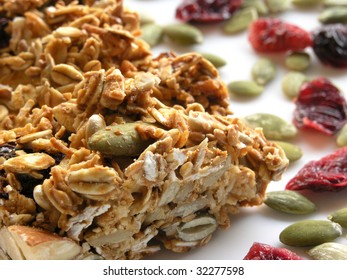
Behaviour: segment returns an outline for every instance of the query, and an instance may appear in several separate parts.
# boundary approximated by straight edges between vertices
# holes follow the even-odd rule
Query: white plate
[[[327,192],[318,193],[308,192],[307,196],[317,204],[318,210],[314,215],[296,216],[278,213],[264,205],[259,207],[241,209],[239,214],[231,217],[231,228],[224,230],[219,230],[213,237],[208,245],[183,254],[172,253],[164,250],[150,259],[211,259],[215,260],[222,259],[241,260],[247,253],[253,242],[260,242],[279,247],[287,247],[280,243],[278,236],[280,232],[291,223],[304,219],[325,219],[330,212],[347,206],[347,191],[335,193]],[[153,48],[153,53],[158,54],[165,51],[173,51],[180,53],[191,51],[208,52],[220,55],[226,59],[228,64],[220,69],[220,75],[226,83],[236,80],[246,80],[251,78],[250,71],[252,66],[261,56],[253,51],[247,39],[247,31],[236,35],[226,35],[222,33],[221,24],[198,25],[204,33],[204,40],[202,44],[186,47],[165,43]],[[243,116],[254,113],[263,112],[269,112],[291,121],[293,116],[294,106],[293,102],[284,96],[281,89],[281,79],[288,70],[283,66],[284,54],[268,55],[277,63],[278,72],[275,80],[270,83],[260,97],[246,100],[231,98],[231,108],[236,116]],[[336,150],[335,137],[329,137],[317,132],[307,131],[300,131],[298,136],[292,141],[303,149],[304,155],[299,161],[292,163],[280,182],[274,182],[269,185],[268,190],[283,190],[286,184],[298,171],[304,164],[311,160],[316,160],[331,153]],[[163,25],[176,22],[175,11],[181,0],[125,0],[124,5],[132,10],[144,12],[155,18],[156,22]],[[312,64],[306,74],[311,77],[323,76],[328,78],[345,93],[347,93],[347,85],[346,70],[327,69],[316,58],[310,48]],[[278,15],[278,17],[286,21],[297,25],[307,30],[312,30],[320,25],[316,17],[320,11],[318,8],[314,10],[300,10],[294,9]],[[307,259],[306,248],[289,248]],[[345,235],[336,241],[347,245]]]

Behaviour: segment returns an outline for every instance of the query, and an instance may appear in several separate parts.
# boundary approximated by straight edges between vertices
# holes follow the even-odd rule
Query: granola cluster
[[[196,53],[179,54],[165,53],[153,58],[148,45],[138,37],[141,33],[138,14],[125,8],[121,0],[88,1],[0,0],[0,14],[7,22],[3,25],[9,39],[0,52],[0,256],[16,259],[62,258],[95,259],[138,259],[158,251],[161,245],[176,252],[182,252],[207,243],[217,228],[230,226],[230,215],[237,213],[240,207],[258,205],[262,203],[267,185],[272,180],[279,180],[288,163],[283,151],[273,143],[266,141],[261,130],[248,128],[230,111],[227,90],[213,65]],[[42,252],[57,247],[50,256]]]

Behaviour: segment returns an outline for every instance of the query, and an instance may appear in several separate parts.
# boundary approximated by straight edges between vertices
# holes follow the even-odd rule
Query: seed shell
[[[260,85],[265,85],[271,81],[272,80],[273,80],[276,75],[276,67],[274,63],[269,59],[265,58],[261,58],[254,64],[251,71],[252,77],[255,82]]]
[[[316,246],[308,251],[308,255],[314,259],[315,260],[347,260],[347,246],[345,245],[333,242],[327,242],[320,245]]]
[[[267,113],[257,113],[246,116],[244,119],[247,124],[253,128],[259,127],[263,128],[263,132],[265,136],[269,139],[274,140],[282,140],[292,138],[296,136],[298,132],[296,127],[292,123],[288,122],[281,118],[275,115]]]
[[[282,148],[286,156],[290,162],[292,162],[298,160],[303,156],[303,152],[301,148],[298,146],[291,143],[286,142],[282,141],[274,141],[274,143],[275,143]]]
[[[302,71],[307,70],[311,63],[311,60],[309,54],[305,52],[294,52],[287,55],[287,57],[285,59],[285,65],[289,70],[298,71]]]
[[[297,192],[288,190],[277,191],[267,192],[264,202],[267,206],[275,210],[285,213],[289,214],[302,215],[313,213],[316,209],[316,205],[311,201],[301,194]]]
[[[216,219],[210,216],[204,215],[205,216],[201,216],[197,217],[191,221],[185,223],[177,228],[178,234],[178,235],[182,240],[187,241],[187,242],[200,240],[208,236],[214,232],[217,228],[218,225]]]
[[[233,34],[242,31],[246,30],[250,24],[252,22],[258,18],[258,13],[256,9],[252,7],[241,9],[240,10],[233,14],[231,18],[226,22],[223,28],[224,32],[228,34]]]
[[[328,217],[328,219],[336,223],[340,224],[343,228],[347,228],[347,208],[343,208],[331,213]]]
[[[164,27],[163,32],[164,36],[168,37],[172,42],[183,45],[187,45],[198,44],[203,42],[203,35],[201,31],[197,28],[189,24],[183,23],[174,23],[176,24],[171,24]]]
[[[310,246],[314,246],[319,245],[326,242],[330,242],[334,240],[342,235],[342,229],[340,225],[336,223],[332,222],[328,220],[303,220],[290,225],[287,227],[280,233],[279,238],[282,243],[289,246],[301,247]]]
[[[334,23],[347,23],[347,7],[331,7],[326,9],[322,12],[320,14],[318,17],[319,21],[325,24]]]
[[[233,81],[235,82],[231,82],[227,85],[229,92],[229,93],[233,94],[237,96],[246,97],[253,97],[258,96],[263,92],[264,88],[253,81]]]
[[[308,80],[307,76],[302,73],[298,72],[289,72],[283,77],[282,82],[281,84],[283,93],[288,97],[288,98],[293,99],[299,95],[300,89],[303,84]]]

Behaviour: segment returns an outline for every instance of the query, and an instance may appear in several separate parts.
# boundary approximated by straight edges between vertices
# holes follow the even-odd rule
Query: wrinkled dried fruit
[[[300,190],[307,189],[315,191],[337,191],[341,190],[347,186],[347,147],[339,149],[335,152],[331,154],[316,161],[310,161],[300,169],[296,176],[291,179],[286,185],[286,189],[293,190]]]
[[[244,260],[302,260],[303,258],[291,251],[285,248],[277,248],[266,244],[255,242],[254,242],[246,256],[245,255]]]
[[[337,68],[343,68],[347,67],[347,25],[341,24],[332,24],[323,26],[312,32],[313,42],[313,48],[314,52],[321,62],[326,65]]]
[[[310,82],[304,83],[300,89],[299,95],[295,101],[296,107],[294,114],[294,119],[293,121],[297,128],[311,128],[329,135],[333,135],[339,131],[347,121],[347,103],[345,99],[338,89],[326,78],[320,77]]]
[[[183,21],[188,22],[215,22],[222,21],[229,18],[242,4],[243,0],[185,0],[182,4],[177,7],[176,12],[176,18]]]
[[[296,51],[302,50],[308,47],[312,46],[312,41],[310,33],[299,27],[293,24],[287,23],[275,18],[262,18],[255,21],[250,25],[248,38],[252,46],[256,51],[261,52],[282,52],[291,50]]]

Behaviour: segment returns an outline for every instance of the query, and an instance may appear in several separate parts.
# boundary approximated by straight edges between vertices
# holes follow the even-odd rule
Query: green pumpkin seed
[[[267,192],[265,198],[264,203],[271,208],[278,211],[289,214],[302,215],[313,213],[316,209],[316,205],[311,201],[304,196],[297,192],[288,190],[277,191]]]
[[[155,23],[155,19],[150,15],[147,13],[143,12],[139,12],[139,18],[141,27],[142,26],[146,24],[150,24]]]
[[[290,162],[292,162],[300,159],[303,155],[302,149],[298,146],[287,142],[279,141],[274,141],[274,143],[275,143],[282,148],[286,156]]]
[[[327,6],[347,6],[347,0],[323,0],[324,5]]]
[[[109,126],[103,129],[98,130],[87,139],[89,149],[98,151],[102,153],[107,155],[118,156],[136,156],[142,153],[153,141],[147,140],[147,141],[142,139],[136,129],[139,124],[144,125],[150,125],[143,123],[124,123],[126,124],[121,124]]]
[[[154,23],[150,23],[150,24],[143,25],[141,29],[142,33],[140,37],[142,39],[145,41],[152,47],[157,45],[162,41],[163,37],[163,27],[159,25]]]
[[[285,64],[288,69],[295,71],[303,71],[307,69],[310,65],[311,61],[309,54],[305,52],[294,52],[287,55],[287,57],[285,59]]]
[[[305,7],[305,8],[317,6],[317,5],[321,4],[322,1],[320,0],[293,0],[291,1],[293,5],[300,7]]]
[[[258,96],[263,92],[264,88],[253,81],[233,81],[235,82],[231,82],[227,85],[229,92],[229,93],[233,94],[237,96],[246,97],[253,97]]]
[[[292,138],[296,136],[298,132],[294,125],[275,115],[267,113],[257,113],[246,116],[244,119],[247,124],[252,128],[261,127],[266,138],[274,140],[282,140]]]
[[[336,223],[340,224],[343,228],[347,228],[347,208],[343,208],[331,213],[328,217],[328,219]]]
[[[308,255],[314,259],[315,260],[347,260],[347,246],[342,244],[331,242],[327,242],[320,245],[316,246],[308,251]]]
[[[318,17],[319,21],[325,24],[332,23],[347,23],[347,7],[332,7],[324,10]]]
[[[280,234],[279,238],[282,243],[286,245],[299,247],[310,246],[314,246],[319,245],[326,242],[330,242],[342,235],[342,229],[340,225],[336,223],[332,222],[328,220],[303,220],[290,225],[283,230]]]
[[[172,24],[165,26],[163,30],[163,34],[171,40],[172,42],[183,45],[187,45],[198,44],[203,42],[203,35],[201,31],[197,28],[191,25],[184,23],[175,23],[177,24]]]
[[[265,3],[269,9],[270,12],[273,13],[277,13],[285,11],[289,9],[290,5],[290,0],[265,0]]]
[[[250,24],[252,22],[258,18],[258,14],[256,9],[252,7],[241,9],[232,15],[232,16],[225,24],[223,28],[224,32],[228,34],[233,34],[242,31],[246,30]]]
[[[194,219],[191,221],[185,223],[177,228],[178,236],[184,241],[190,242],[191,241],[197,241],[202,239],[208,236],[214,232],[217,228],[218,224],[215,218],[211,216],[203,215],[205,216],[199,216]]]
[[[247,8],[252,7],[256,9],[258,14],[258,15],[265,16],[269,14],[269,10],[265,3],[263,1],[255,0],[244,0],[242,5],[241,8]]]
[[[255,82],[260,85],[265,85],[272,80],[273,80],[276,74],[276,67],[274,63],[269,59],[265,58],[262,58],[257,61],[253,66],[251,71],[252,77]]]
[[[142,34],[141,34],[140,38],[145,41],[152,47],[153,47],[161,43],[163,39],[163,27],[158,24],[154,23],[149,23],[142,26],[141,29]]]
[[[282,90],[285,95],[289,98],[292,99],[298,96],[301,86],[308,80],[307,76],[302,73],[298,72],[289,72],[283,77],[282,82]]]
[[[345,124],[340,130],[337,135],[336,138],[336,142],[339,147],[342,147],[347,146],[347,124]]]
[[[203,57],[209,61],[217,68],[219,68],[226,65],[227,63],[225,59],[221,57],[214,54],[208,53],[200,53]]]

